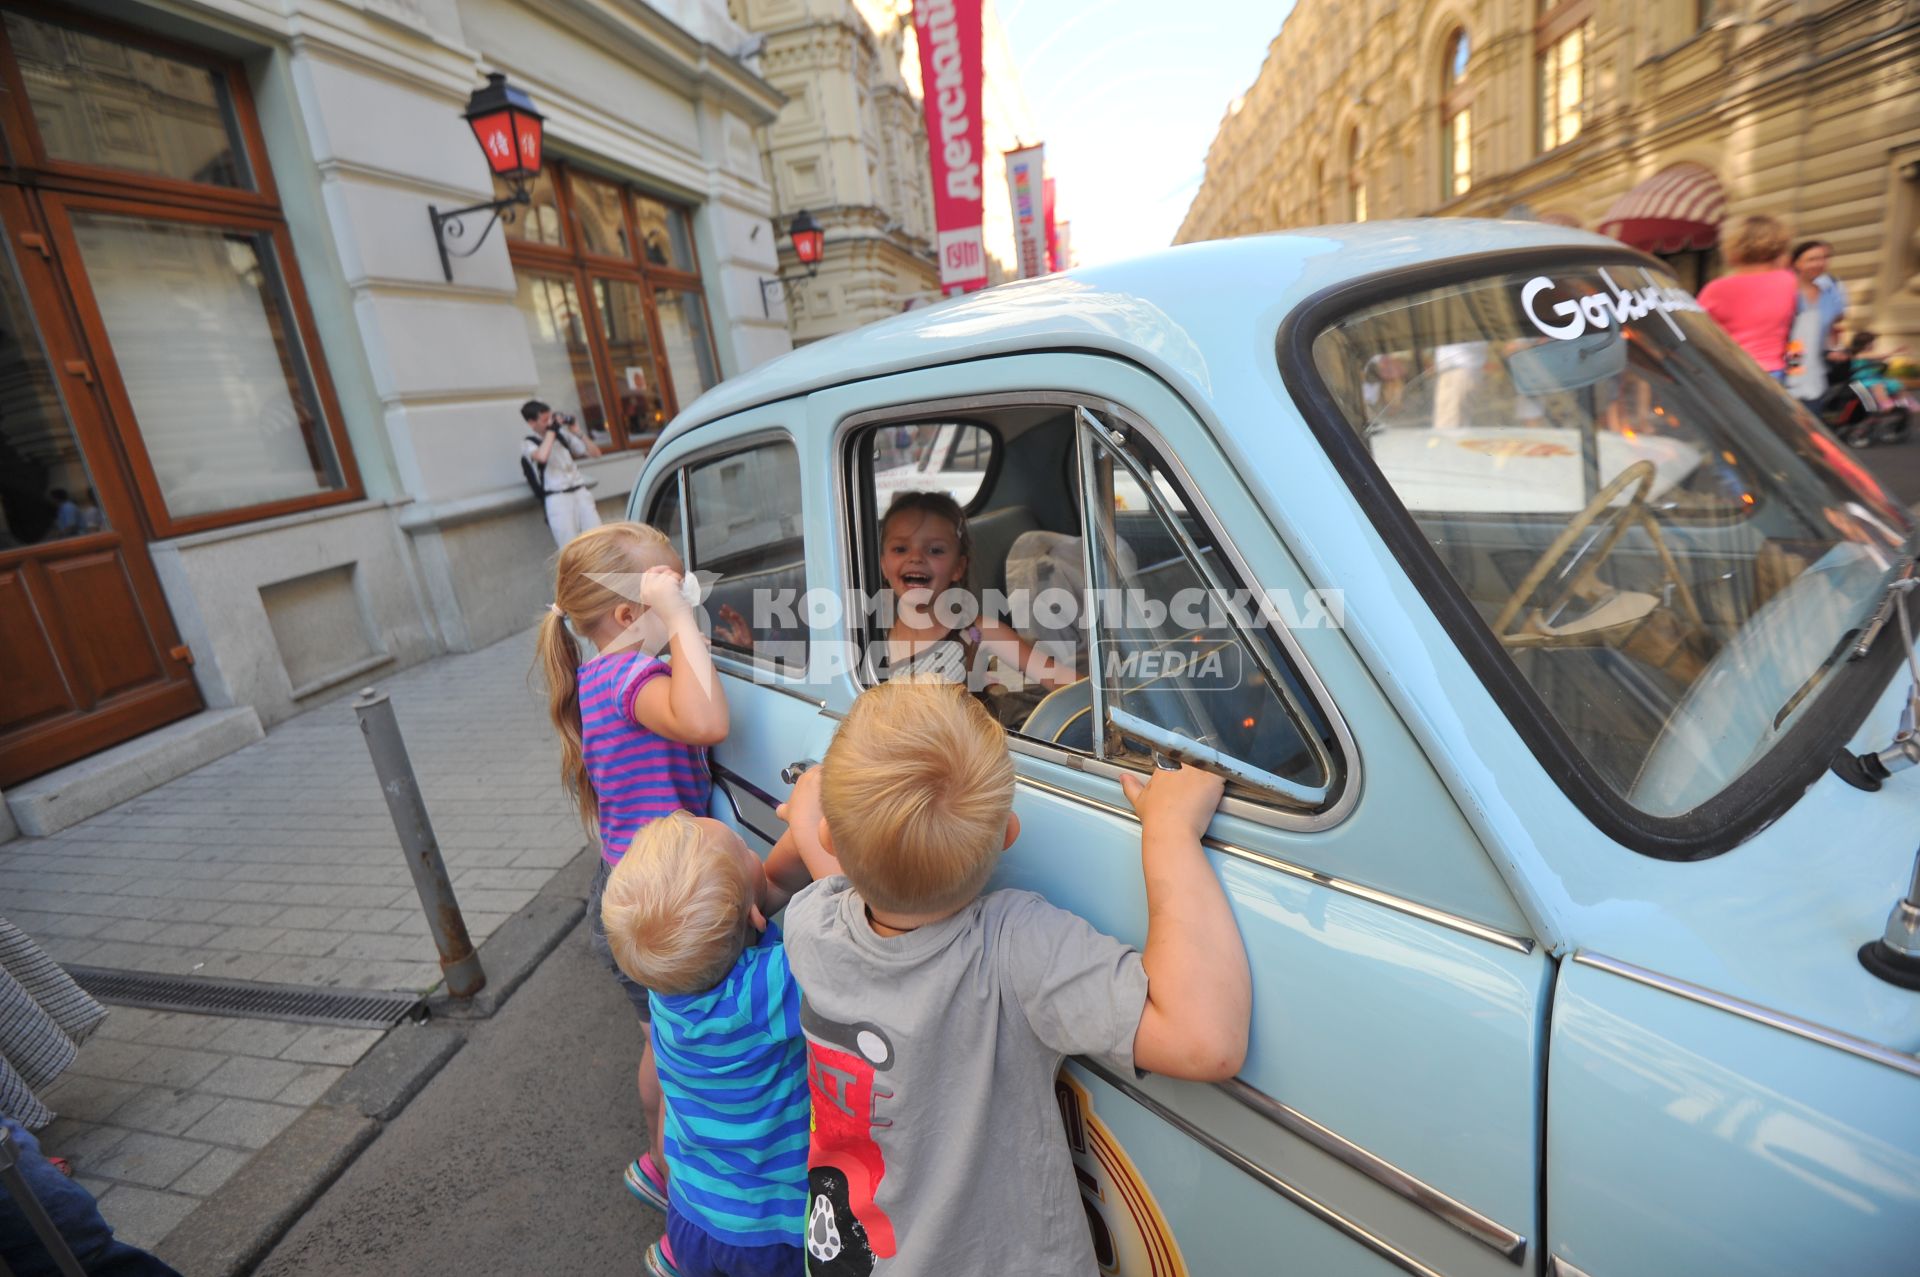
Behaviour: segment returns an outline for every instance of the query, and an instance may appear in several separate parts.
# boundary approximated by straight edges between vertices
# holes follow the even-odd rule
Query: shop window
[[[532,188],[532,206],[520,208],[509,236],[520,307],[527,324],[541,378],[536,394],[558,406],[571,394],[580,405],[580,418],[608,448],[647,448],[672,415],[720,379],[686,210],[564,161],[550,161]]]
[[[1467,31],[1457,28],[1448,39],[1443,60],[1443,90],[1441,102],[1441,122],[1442,200],[1451,200],[1467,193],[1472,184],[1472,143],[1471,86],[1469,82],[1471,47]]]
[[[1586,84],[1585,59],[1591,33],[1591,0],[1563,0],[1545,7],[1536,32],[1538,147],[1544,153],[1574,140],[1583,128]]]
[[[359,487],[270,174],[259,148],[259,131],[244,75],[235,64],[91,17],[5,11],[4,75],[19,91],[0,100],[27,215],[46,227],[59,268],[60,302],[80,321],[107,411],[112,443],[131,474],[153,531],[171,536],[355,498]]]

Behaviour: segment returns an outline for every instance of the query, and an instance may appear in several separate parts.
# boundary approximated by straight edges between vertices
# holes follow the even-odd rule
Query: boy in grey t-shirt
[[[1140,818],[1150,926],[1142,954],[1027,891],[980,893],[999,855],[1019,833],[1012,807],[1014,772],[1001,727],[957,685],[907,680],[880,685],[858,698],[813,780],[797,789],[789,814],[804,847],[810,825],[819,829],[807,863],[824,877],[795,896],[786,912],[786,954],[802,989],[813,1110],[806,1247],[811,1277],[1034,1274],[1086,1277],[1098,1271],[1053,1090],[1063,1057],[1085,1054],[1126,1075],[1135,1069],[1206,1081],[1232,1077],[1246,1056],[1251,986],[1242,941],[1199,840],[1222,793],[1219,779],[1189,767],[1122,782]]]

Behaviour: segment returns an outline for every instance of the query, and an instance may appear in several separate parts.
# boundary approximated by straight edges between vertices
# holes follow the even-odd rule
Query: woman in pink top
[[[1797,278],[1786,264],[1791,239],[1785,226],[1777,219],[1764,215],[1746,217],[1725,247],[1731,273],[1711,280],[1698,294],[1698,302],[1719,325],[1770,374],[1777,379],[1784,377],[1788,341],[1797,303]]]

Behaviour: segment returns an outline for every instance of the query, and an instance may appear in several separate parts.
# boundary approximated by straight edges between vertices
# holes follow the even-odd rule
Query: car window
[[[689,558],[685,542],[685,531],[681,515],[681,486],[684,476],[683,472],[677,470],[668,474],[656,494],[646,521],[653,527],[667,535],[684,564]]]
[[[933,491],[948,494],[964,508],[970,507],[981,492],[996,446],[994,436],[980,425],[965,423],[898,423],[882,427],[871,434],[868,443],[878,507],[883,511],[894,495],[906,491]]]
[[[805,673],[807,660],[806,633],[797,600],[806,592],[800,474],[794,445],[783,440],[760,443],[715,459],[696,462],[685,471],[691,553],[685,556],[690,568],[699,573],[709,592],[706,603],[715,648],[754,658],[791,673]]]
[[[1289,663],[1261,630],[1289,619],[1325,613],[1318,600],[1263,600],[1235,587],[1234,577],[1209,527],[1189,506],[1163,465],[1140,443],[1086,415],[1081,438],[1083,478],[1093,530],[1092,575],[1096,594],[1094,676],[1105,729],[1098,742],[1101,754],[1114,761],[1143,761],[1155,752],[1209,766],[1229,777],[1230,791],[1245,797],[1306,807],[1325,806],[1335,782],[1330,730],[1301,689]]]

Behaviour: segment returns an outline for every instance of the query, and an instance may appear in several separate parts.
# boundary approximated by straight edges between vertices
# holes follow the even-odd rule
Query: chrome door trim
[[[1920,1077],[1920,1057],[1905,1054],[1837,1030],[1679,979],[1583,949],[1572,954],[1572,961],[1823,1045],[1915,1077]]]
[[[718,766],[712,768],[715,788],[725,796],[734,813],[734,817],[740,825],[771,846],[778,842],[778,837],[761,829],[745,817],[732,786],[738,785],[758,798],[765,799],[764,793],[734,773]]]
[[[709,766],[712,778],[730,787],[738,787],[771,809],[781,805],[781,800],[768,793],[739,773],[716,762],[709,760]]]
[[[1202,838],[1203,845],[1219,852],[1328,889],[1366,901],[1525,955],[1535,951],[1534,939],[1510,934],[1496,928],[1373,888],[1313,869],[1305,868],[1209,835]],[[1138,818],[1134,811],[1023,775],[1016,776],[1017,784],[1136,823]]]
[[[1523,1263],[1527,1245],[1526,1237],[1500,1224],[1237,1078],[1215,1085],[1229,1097],[1391,1191],[1518,1266]]]
[[[755,676],[772,672],[773,666],[750,662],[736,654],[710,651],[710,658],[717,671],[759,687],[768,689],[798,700],[820,710],[826,709],[826,701],[813,694],[810,684],[803,682],[784,682]]]
[[[1102,395],[1053,390],[1036,390],[936,397],[848,413],[834,424],[831,440],[835,550],[850,586],[858,584],[863,533],[846,518],[855,495],[848,482],[847,446],[851,432],[892,421],[921,420],[931,414],[1043,405],[1071,409],[1091,407],[1107,413],[1141,435],[1158,454],[1197,516],[1207,524],[1229,565],[1242,581],[1252,583],[1258,579],[1182,463],[1167,447],[1162,436],[1133,413]],[[1343,784],[1333,804],[1322,811],[1306,812],[1230,797],[1222,801],[1222,810],[1271,827],[1312,832],[1341,823],[1358,801],[1362,780],[1361,757],[1348,725],[1326,687],[1289,630],[1278,625],[1271,632],[1299,673],[1300,683],[1327,719],[1344,766]],[[1059,747],[1033,741],[1045,751],[1034,755],[1075,768],[1090,760]],[[865,688],[856,669],[849,675],[856,694]],[[886,375],[900,376],[936,371],[922,367]],[[1148,373],[1168,394],[1185,404],[1178,393]],[[1285,541],[1268,519],[1268,529],[1284,547]],[[1113,362],[1115,358],[1095,352],[1088,357]],[[1018,358],[1017,351],[994,358]],[[857,641],[850,629],[847,642]]]
[[[1188,1121],[1135,1086],[1098,1065],[1078,1056],[1073,1061],[1203,1146],[1268,1189],[1414,1277],[1440,1277],[1444,1275],[1266,1169]]]
[[[1585,1272],[1564,1259],[1556,1255],[1549,1258],[1549,1271],[1550,1277],[1589,1277]]]

